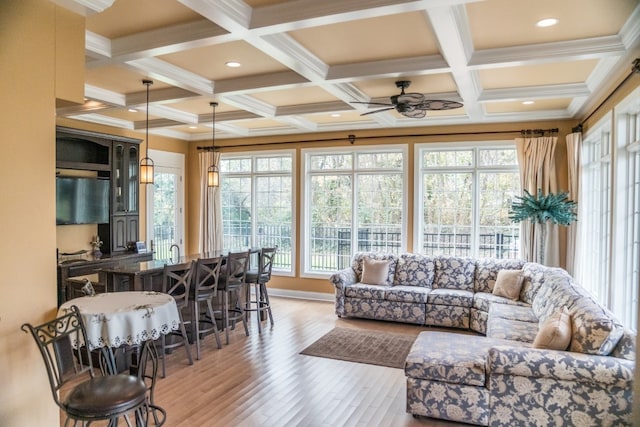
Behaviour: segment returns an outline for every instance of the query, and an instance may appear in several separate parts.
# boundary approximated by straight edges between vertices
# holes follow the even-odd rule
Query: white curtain
[[[515,138],[520,173],[521,188],[534,195],[541,189],[544,194],[557,191],[557,185],[554,155],[557,142],[557,136],[550,136],[546,137],[535,137]],[[538,225],[524,220],[521,224],[520,236],[521,244],[521,257],[528,261],[543,263],[549,266],[559,266],[559,253],[558,226],[548,222],[542,225]],[[541,242],[538,236],[542,231],[541,227],[545,227],[545,241],[543,245],[545,249],[541,259],[539,246]]]
[[[568,175],[569,199],[577,203],[579,202],[580,187],[581,165],[582,134],[578,132],[568,135],[566,139],[568,166]],[[567,227],[566,269],[570,274],[574,275],[577,267],[576,262],[578,254],[579,242],[578,233],[579,224],[575,222]]]
[[[200,185],[200,214],[199,221],[200,225],[199,230],[199,244],[198,249],[201,254],[212,252],[221,251],[223,247],[223,234],[221,210],[221,206],[220,187],[207,187],[207,168],[213,164],[218,165],[219,163],[220,154],[208,151],[199,153]]]

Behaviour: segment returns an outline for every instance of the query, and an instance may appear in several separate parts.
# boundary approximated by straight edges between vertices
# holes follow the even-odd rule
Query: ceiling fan
[[[368,104],[370,106],[381,106],[386,107],[363,113],[362,116],[390,110],[394,109],[404,116],[412,118],[422,118],[426,116],[426,111],[433,110],[448,110],[463,107],[462,103],[456,101],[440,100],[433,100],[425,99],[424,95],[420,93],[405,93],[405,89],[410,86],[411,81],[405,80],[395,81],[396,87],[401,88],[401,94],[390,96],[390,103],[352,101],[352,103]]]

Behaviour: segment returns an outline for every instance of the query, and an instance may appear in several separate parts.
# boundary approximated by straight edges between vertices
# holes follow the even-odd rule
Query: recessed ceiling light
[[[138,112],[138,110],[134,108],[129,108],[128,111],[132,113],[134,113]]]
[[[536,24],[537,27],[549,27],[555,25],[559,22],[558,19],[554,18],[547,18],[545,19],[539,20]]]
[[[189,129],[197,129],[197,126],[193,125],[189,126]]]
[[[237,68],[241,66],[241,63],[240,63],[236,61],[229,61],[225,63],[226,66],[232,68]]]
[[[534,101],[523,101],[522,104],[525,105],[529,105],[534,104]]]
[[[332,112],[331,117],[341,117],[341,114],[337,113],[333,113]]]

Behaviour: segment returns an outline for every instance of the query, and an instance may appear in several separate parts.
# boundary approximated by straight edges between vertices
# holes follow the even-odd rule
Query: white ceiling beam
[[[152,90],[149,91],[149,102],[151,103],[160,104],[182,101],[201,96],[199,94],[179,87],[169,87]],[[132,107],[146,104],[146,90],[128,94],[125,95],[126,106]]]
[[[483,90],[477,102],[500,102],[524,100],[529,99],[556,99],[561,98],[584,97],[589,96],[591,92],[586,84],[580,83],[573,83],[569,84],[545,85],[523,87],[519,88],[509,88],[489,89]]]
[[[93,14],[102,12],[113,5],[115,0],[50,0],[54,3],[82,16],[89,16]]]
[[[415,57],[375,61],[337,65],[331,66],[326,77],[327,81],[337,82],[344,81],[352,82],[358,80],[365,80],[377,78],[398,77],[410,73],[414,75],[421,75],[434,74],[447,72],[451,69],[448,64],[440,54]]]
[[[276,120],[297,128],[301,130],[310,131],[317,131],[317,123],[313,122],[298,116],[281,116],[277,115]]]
[[[125,95],[87,84],[85,84],[84,89],[84,96],[87,98],[107,103],[116,106],[126,106],[126,99]]]
[[[257,99],[248,95],[242,95],[239,94],[227,96],[227,95],[220,96],[220,100],[225,103],[234,107],[248,111],[258,115],[262,117],[273,118],[276,112],[276,107],[272,105]]]
[[[83,115],[71,116],[67,117],[77,120],[100,124],[104,125],[111,126],[118,128],[133,130],[133,122],[126,120],[102,115],[98,114],[81,114]]]
[[[467,66],[469,56],[473,49],[471,36],[468,30],[469,26],[465,8],[461,6],[431,8],[426,12],[440,46],[440,50],[451,68],[451,73],[465,106],[465,110],[472,121],[482,118],[483,112],[477,102],[481,88],[478,77]]]
[[[184,125],[185,123],[181,121],[177,121],[164,118],[157,119],[149,120],[148,126],[150,130],[156,128],[162,128],[174,126]],[[139,120],[133,122],[134,130],[146,130],[146,120]]]
[[[469,67],[475,69],[518,66],[589,59],[598,59],[609,56],[619,56],[625,53],[625,47],[621,38],[617,35],[592,38],[535,44],[487,49],[475,51],[469,61]]]
[[[185,50],[238,40],[237,36],[233,35],[206,19],[191,22],[139,33],[111,40],[112,56],[120,62],[128,60],[169,54]]]
[[[88,30],[85,30],[85,54],[90,57],[98,59],[107,59],[111,58],[111,40],[98,34],[92,32]]]
[[[212,95],[214,89],[211,81],[201,76],[156,58],[143,58],[126,62],[126,65],[144,74],[153,79],[159,80],[171,85],[175,86],[204,95]]]

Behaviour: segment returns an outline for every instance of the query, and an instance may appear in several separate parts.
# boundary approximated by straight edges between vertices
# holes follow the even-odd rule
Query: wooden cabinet
[[[58,127],[56,134],[56,164],[58,169],[71,169],[97,171],[97,176],[110,180],[110,192],[109,222],[104,224],[98,224],[98,233],[104,242],[101,249],[104,254],[123,253],[130,250],[130,244],[139,240],[139,163],[140,159],[139,150],[141,140],[63,127]]]
[[[132,142],[114,141],[112,151],[113,155],[112,160],[111,182],[112,186],[111,215],[111,220],[108,231],[104,225],[99,225],[99,233],[104,234],[101,229],[108,233],[110,240],[104,250],[110,253],[128,251],[131,242],[139,241],[139,141]]]

